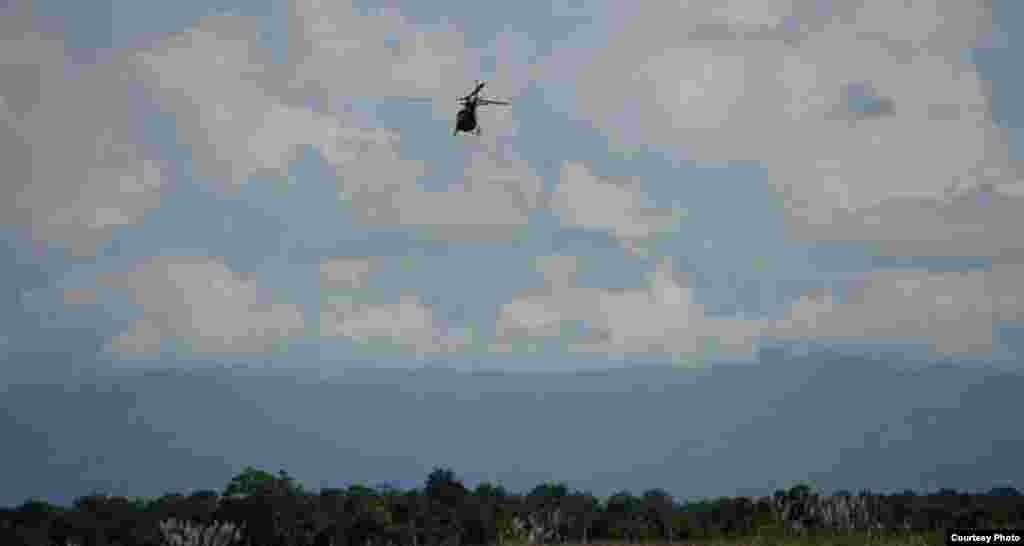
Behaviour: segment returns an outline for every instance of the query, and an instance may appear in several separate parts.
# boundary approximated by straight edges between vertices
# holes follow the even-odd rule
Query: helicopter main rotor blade
[[[485,86],[485,82],[478,81],[478,82],[475,88],[471,93],[460,99],[461,100],[467,100],[472,98],[478,95],[483,87]]]

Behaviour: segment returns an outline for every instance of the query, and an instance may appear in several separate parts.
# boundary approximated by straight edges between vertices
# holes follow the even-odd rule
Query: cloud
[[[465,332],[449,331],[446,322],[434,320],[431,306],[422,304],[414,292],[405,290],[396,303],[384,302],[380,292],[369,287],[369,275],[384,268],[384,261],[378,256],[359,257],[326,257],[321,260],[321,292],[325,297],[320,310],[320,335],[328,337],[339,336],[351,338],[368,349],[383,350],[399,350],[424,353],[454,351],[466,344]]]
[[[423,234],[439,239],[497,239],[517,237],[528,224],[530,211],[542,205],[545,197],[542,179],[521,160],[513,157],[501,158],[493,151],[482,149],[474,152],[461,180],[446,191],[425,191],[415,186],[404,186],[393,191],[368,191],[354,195],[353,217],[361,223],[396,224],[429,228]]]
[[[163,331],[152,320],[140,319],[132,322],[131,327],[126,331],[114,337],[107,345],[106,349],[113,352],[124,353],[147,353],[160,351],[162,345]]]
[[[382,268],[384,264],[382,259],[378,257],[326,257],[321,259],[320,271],[321,287],[326,289],[333,288],[362,288],[366,286],[368,275]]]
[[[396,10],[385,9],[376,15],[359,15],[348,2],[328,3],[304,0],[292,4],[293,31],[290,52],[294,67],[293,87],[320,94],[327,105],[362,95],[431,97],[440,115],[451,116],[451,95],[454,87],[473,80],[478,71],[479,55],[466,50],[461,32],[448,22],[430,28],[412,24]],[[413,183],[387,184],[382,187],[352,187],[347,176],[339,178],[344,191],[353,192],[354,218],[361,223],[398,224],[427,227],[424,233],[440,239],[486,239],[515,237],[528,222],[528,212],[541,204],[542,182],[526,163],[507,151],[506,141],[515,133],[515,125],[504,108],[487,111],[500,122],[489,125],[472,155],[459,189],[441,192],[423,192]],[[514,61],[514,50],[523,48],[524,39],[514,33],[500,33],[493,47],[495,56],[512,61],[492,86],[513,95],[523,89],[530,77],[523,63]],[[387,165],[374,165],[364,177],[375,185],[394,169]],[[409,162],[411,172],[398,178],[407,182],[426,172],[425,164]]]
[[[865,273],[851,281],[849,299],[842,303],[830,289],[803,296],[787,306],[785,317],[765,327],[765,334],[786,337],[883,337],[916,338],[926,340],[934,350],[942,352],[988,351],[992,348],[994,321],[1024,319],[1024,297],[1016,281],[1024,271],[1021,265],[997,265],[989,271],[973,271],[966,273],[930,273],[912,270],[876,271]]]
[[[413,292],[403,293],[398,303],[365,304],[361,303],[336,303],[322,306],[320,317],[320,335],[325,336],[344,336],[369,345],[371,349],[395,349],[421,353],[457,351],[465,345],[469,338],[464,333],[448,331],[446,324],[435,321],[431,307],[421,303]]]
[[[785,306],[781,318],[709,317],[701,305],[694,302],[686,277],[673,271],[669,260],[662,259],[650,277],[648,288],[611,290],[576,287],[572,281],[573,266],[568,256],[545,259],[540,266],[548,281],[544,289],[525,292],[498,307],[497,332],[499,343],[511,344],[518,338],[554,337],[564,335],[566,321],[583,321],[592,331],[567,343],[570,350],[605,352],[666,352],[688,354],[723,352],[752,354],[760,338],[888,338],[922,340],[939,352],[986,352],[993,349],[993,332],[998,321],[1024,320],[1024,296],[1016,281],[1024,272],[1024,266],[1000,264],[987,271],[932,273],[909,269],[872,271],[850,275],[844,298],[828,288],[806,292]]]
[[[611,18],[617,23],[605,48],[594,48],[590,58],[575,64],[578,115],[590,120],[616,140],[651,141],[673,146],[679,156],[688,159],[755,159],[765,162],[773,189],[786,198],[789,236],[808,239],[832,238],[916,241],[907,231],[929,240],[928,211],[907,216],[915,201],[941,208],[952,207],[959,196],[986,188],[1005,196],[1018,197],[1024,185],[1008,156],[1005,134],[990,119],[988,84],[963,54],[991,21],[985,3],[948,0],[901,4],[898,9],[883,0],[853,3],[794,1],[764,2],[698,2],[617,7]],[[850,100],[858,89],[879,105],[875,116],[852,111]],[[947,252],[973,255],[971,247],[954,241]],[[998,237],[1002,245],[1021,246],[1006,232]],[[998,253],[1008,247],[990,245],[990,251]],[[971,221],[985,221],[981,211]],[[905,206],[889,207],[894,199]]]
[[[201,18],[193,28],[165,39],[137,56],[137,66],[144,80],[160,104],[177,115],[179,140],[192,145],[193,173],[211,178],[219,189],[238,187],[247,175],[272,173],[285,174],[289,161],[297,157],[299,146],[309,144],[317,147],[329,162],[342,170],[351,162],[365,163],[354,167],[357,175],[364,175],[393,158],[398,135],[388,131],[351,127],[339,116],[322,114],[295,104],[301,102],[301,97],[287,87],[287,71],[270,63],[269,53],[256,47],[258,32],[255,19],[234,15],[218,15]]]
[[[256,21],[232,14],[202,18],[195,27],[160,43],[139,56],[140,69],[158,101],[177,114],[180,138],[193,146],[193,169],[229,188],[241,184],[248,175],[263,173],[285,174],[290,160],[296,157],[300,145],[316,146],[333,170],[339,191],[351,202],[354,221],[369,224],[399,224],[430,227],[429,233],[444,238],[508,237],[510,229],[526,225],[528,209],[539,205],[542,182],[520,159],[499,153],[501,147],[492,145],[476,151],[461,191],[425,192],[415,182],[429,170],[427,161],[402,159],[398,154],[399,133],[381,129],[354,127],[348,115],[331,107],[322,112],[309,106],[308,95],[325,91],[327,104],[359,94],[387,95],[400,90],[441,89],[439,81],[433,81],[436,65],[428,46],[436,41],[456,47],[449,30],[427,33],[409,25],[399,15],[361,16],[342,4],[322,12],[310,3],[298,2],[293,7],[294,35],[301,42],[293,52],[294,67],[273,65],[267,53],[258,49]],[[410,41],[414,50],[405,61],[397,60],[383,42],[391,31]],[[369,44],[364,48],[350,49],[348,41]],[[329,58],[331,69],[313,70],[325,62]]]
[[[99,300],[97,292],[94,288],[71,287],[63,290],[63,300],[65,304],[72,305],[85,305],[96,304]]]
[[[648,288],[613,290],[573,287],[564,272],[564,264],[555,262],[544,265],[550,281],[545,289],[522,294],[498,307],[497,334],[500,342],[526,336],[559,336],[565,321],[580,321],[589,326],[591,333],[569,341],[568,349],[578,351],[615,352],[648,352],[697,353],[722,351],[731,352],[749,352],[753,350],[752,344],[758,334],[758,323],[752,320],[733,318],[724,319],[706,316],[702,305],[695,303],[686,277],[673,271],[670,259],[662,259],[651,276]]]
[[[541,177],[534,172],[525,161],[500,144],[496,144],[493,140],[484,140],[482,148],[475,151],[471,156],[465,171],[463,184],[468,191],[496,192],[503,195],[508,199],[506,207],[510,206],[524,211],[542,206],[546,198]]]
[[[866,240],[879,241],[873,250],[877,255],[894,256],[973,256],[990,257],[998,263],[1024,263],[1024,249],[1018,236],[1024,199],[1006,193],[992,187],[982,187],[939,198],[893,197],[882,203],[854,212],[840,211],[832,215],[831,223],[816,225],[817,236],[822,239],[843,240]],[[892,222],[900,218],[900,225],[894,226]]]
[[[126,289],[134,302],[142,307],[143,316],[129,330],[115,339],[110,346],[116,350],[148,350],[158,346],[160,337],[171,336],[184,340],[194,352],[257,352],[269,350],[285,338],[302,333],[304,325],[301,309],[295,304],[274,301],[269,290],[256,284],[248,275],[231,271],[221,260],[203,257],[154,257],[130,271],[106,274],[100,278],[100,287]]]
[[[289,55],[293,63],[294,86],[318,91],[327,99],[352,96],[426,96],[437,100],[435,107],[447,109],[451,103],[450,86],[455,82],[474,80],[461,34],[451,23],[444,23],[432,29],[412,24],[395,9],[383,9],[379,14],[363,15],[357,12],[350,1],[326,2],[315,0],[291,1]]]
[[[634,181],[619,183],[595,177],[584,164],[566,161],[562,166],[560,181],[550,200],[551,206],[563,224],[606,231],[614,238],[628,242],[651,238],[665,231],[674,225],[673,211],[669,209],[644,207],[642,203],[642,196]]]
[[[20,4],[0,22],[0,159],[4,167],[0,180],[0,211],[5,223],[29,226],[33,238],[62,242],[75,254],[92,254],[98,242],[107,239],[113,226],[139,223],[146,211],[158,206],[165,181],[162,163],[145,158],[132,133],[132,113],[127,106],[132,102],[132,78],[130,58],[115,54],[98,64],[76,65],[67,58],[61,40],[32,31],[33,22],[27,9]]]
[[[567,288],[573,286],[576,275],[585,264],[581,263],[580,257],[568,255],[553,255],[551,256],[542,256],[536,259],[536,268],[544,277],[547,285],[554,288]]]

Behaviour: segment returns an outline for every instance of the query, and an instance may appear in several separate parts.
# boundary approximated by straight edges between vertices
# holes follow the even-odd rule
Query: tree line
[[[154,499],[132,498],[95,493],[77,498],[69,508],[34,499],[12,508],[0,509],[0,545],[117,546],[226,545],[266,546],[499,546],[607,542],[649,543],[690,541],[716,537],[847,532],[871,528],[880,533],[900,533],[956,527],[1024,528],[1024,499],[1016,489],[1007,487],[971,494],[947,489],[925,495],[910,491],[894,494],[836,492],[825,497],[803,483],[761,498],[731,497],[682,502],[658,488],[637,495],[625,490],[602,499],[586,491],[571,490],[562,482],[544,482],[526,493],[514,493],[487,481],[470,490],[449,468],[434,468],[421,488],[404,490],[388,486],[367,487],[362,485],[307,491],[284,470],[275,475],[249,466],[227,483],[223,491],[196,491],[189,494],[170,493]]]

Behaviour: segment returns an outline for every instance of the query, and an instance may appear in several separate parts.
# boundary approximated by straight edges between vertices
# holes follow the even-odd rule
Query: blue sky
[[[939,0],[897,8],[885,1],[774,0],[694,1],[687,5],[563,0],[545,3],[288,1],[184,2],[25,0],[4,7],[0,91],[0,158],[5,166],[0,198],[6,295],[0,310],[0,339],[11,377],[28,371],[31,354],[69,354],[84,365],[133,369],[215,362],[316,370],[329,375],[354,366],[560,371],[665,363],[687,368],[758,359],[759,349],[780,343],[870,354],[895,350],[909,362],[941,360],[1019,369],[1024,296],[1020,289],[1023,128],[1020,2]],[[457,102],[477,78],[489,82],[484,94],[513,102],[482,111],[483,136],[450,135]]]

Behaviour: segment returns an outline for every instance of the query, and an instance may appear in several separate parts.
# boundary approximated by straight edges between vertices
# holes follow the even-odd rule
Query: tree
[[[419,535],[422,529],[422,521],[427,513],[426,499],[417,491],[413,490],[391,498],[391,510],[394,515],[394,523],[397,533],[401,537],[400,544],[407,544],[413,546],[419,546]]]
[[[622,491],[612,495],[607,501],[606,516],[610,532],[617,538],[622,538],[632,541],[636,540],[640,528],[636,521],[642,517],[641,513],[640,500],[628,491]]]
[[[568,496],[569,488],[562,482],[548,481],[534,487],[527,496],[527,500],[533,512],[533,523],[544,530],[540,534],[549,536],[555,540],[560,540],[564,535],[563,501]]]
[[[574,492],[566,498],[564,502],[568,514],[579,527],[581,543],[585,544],[589,544],[590,531],[598,516],[599,502],[593,495],[588,492]]]
[[[524,530],[516,525],[517,510],[514,504],[506,498],[495,503],[494,510],[494,522],[497,544],[500,546],[507,540],[522,541],[526,538],[522,531]]]
[[[673,510],[672,525],[675,536],[682,539],[689,539],[693,536],[696,524],[692,515],[684,510]]]
[[[501,485],[496,485],[489,481],[484,481],[477,486],[473,493],[477,498],[503,498],[507,496],[507,492]]]
[[[437,541],[451,538],[459,540],[462,529],[458,516],[458,510],[465,502],[468,491],[450,468],[436,467],[431,473],[426,481],[424,491],[429,509],[426,520],[428,531]]]
[[[663,490],[656,488],[644,492],[642,496],[641,503],[644,514],[647,520],[655,524],[660,532],[660,536],[671,542],[673,539],[673,533],[672,516],[674,500],[670,494]]]
[[[782,521],[780,515],[773,510],[771,503],[767,498],[762,498],[755,504],[752,519],[752,524],[758,536],[767,533],[773,535],[778,533],[782,528]]]
[[[314,546],[340,545],[344,544],[355,519],[346,510],[346,499],[343,489],[323,489],[316,500],[317,511],[325,521],[325,525],[317,535]]]
[[[202,490],[191,493],[188,498],[183,501],[187,508],[191,519],[206,524],[212,523],[213,517],[219,505],[219,493],[209,490]]]
[[[152,538],[152,529],[145,529],[147,521],[134,511],[131,503],[126,497],[105,495],[100,492],[77,498],[73,504],[75,516],[70,523],[77,537],[84,538],[84,542],[91,542],[101,544],[142,544],[147,542],[139,539],[146,537]]]
[[[807,482],[801,482],[791,487],[787,495],[790,500],[801,500],[809,498],[812,495],[813,491],[812,487]]]
[[[534,487],[529,494],[528,497],[544,501],[558,501],[568,495],[568,488],[563,482],[548,481]]]
[[[454,508],[463,501],[468,491],[460,480],[458,480],[453,470],[446,468],[436,467],[428,477],[425,486],[424,492],[426,496],[430,501],[439,503],[450,508]]]
[[[244,528],[249,545],[268,544],[277,536],[277,519],[274,505],[267,496],[259,494],[253,494],[248,496],[234,495],[226,495],[218,508],[216,519],[231,522]]]
[[[244,524],[247,536],[270,542],[276,545],[290,545],[301,542],[310,542],[319,531],[316,521],[316,501],[302,490],[302,486],[283,469],[276,476],[248,465],[226,485],[222,502],[218,511],[229,521]]]
[[[65,511],[62,507],[50,503],[44,500],[33,498],[29,498],[17,509],[20,514],[45,515],[56,514]]]
[[[475,508],[469,512],[470,517],[483,528],[483,536],[477,540],[484,540],[485,544],[496,543],[500,544],[503,540],[502,532],[507,530],[507,526],[512,522],[508,517],[506,522],[501,520],[501,515],[507,495],[505,489],[488,481],[484,481],[479,484],[473,492],[469,503]]]
[[[278,486],[278,491],[287,494],[303,494],[303,488],[300,483],[296,480],[285,470],[280,469],[277,477],[273,483]]]
[[[226,486],[223,494],[225,497],[244,496],[250,496],[269,489],[273,487],[276,479],[272,474],[255,468],[250,466],[246,466],[241,473],[232,478]]]
[[[375,539],[385,537],[388,533],[395,532],[394,519],[386,500],[371,489],[359,487],[359,493],[350,492],[346,497],[345,511],[352,516],[352,524],[350,528],[350,533],[355,542],[361,544],[371,544]]]
[[[0,538],[4,538],[2,544],[44,544],[49,542],[57,523],[64,512],[63,508],[38,499],[29,499],[16,509],[7,513],[8,518],[4,523],[11,525],[6,533],[0,532]],[[5,527],[1,523],[0,527]]]

